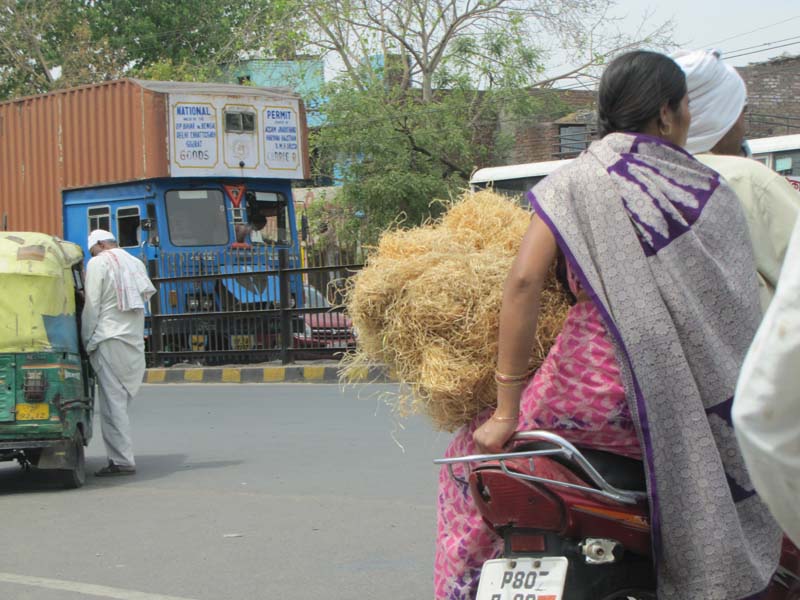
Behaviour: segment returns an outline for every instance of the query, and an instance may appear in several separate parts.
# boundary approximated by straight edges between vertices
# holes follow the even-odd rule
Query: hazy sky
[[[672,19],[675,25],[674,34],[675,41],[683,47],[692,48],[715,47],[721,49],[726,60],[737,67],[753,62],[760,62],[783,53],[800,54],[800,0],[667,0],[656,3],[648,0],[618,0],[618,9],[620,16],[627,15],[628,21],[635,22],[641,20],[642,15],[650,6],[654,11],[653,20],[657,22]]]
[[[631,34],[641,25],[645,16],[649,15],[647,31],[669,20],[674,23],[673,38],[677,47],[689,49],[715,48],[720,49],[726,62],[735,66],[743,66],[753,62],[761,62],[785,53],[796,55],[800,54],[800,0],[662,0],[658,2],[651,0],[618,0],[613,16],[622,18],[626,33]],[[564,66],[574,63],[559,52],[554,52],[547,64],[547,77],[568,71]],[[575,84],[566,84],[575,87],[580,87]]]

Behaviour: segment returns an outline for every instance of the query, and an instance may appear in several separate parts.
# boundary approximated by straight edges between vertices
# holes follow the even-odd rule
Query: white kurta
[[[800,227],[795,227],[775,295],[772,301],[746,357],[738,382],[732,414],[734,425],[744,458],[756,489],[768,506],[779,523],[796,544],[800,544]]]
[[[85,286],[85,304],[82,316],[82,337],[98,380],[98,399],[103,437],[109,457],[114,463],[123,466],[134,466],[134,461],[129,420],[127,412],[129,403],[140,387],[145,371],[144,342],[144,309],[118,310],[118,298],[114,280],[114,265],[108,249],[88,261]],[[140,263],[142,270],[146,276],[144,265]]]
[[[786,179],[757,161],[742,157],[704,153],[695,155],[697,159],[722,175],[741,201],[746,217],[757,266],[762,307],[765,311],[773,295],[800,206],[800,193],[791,186]]]

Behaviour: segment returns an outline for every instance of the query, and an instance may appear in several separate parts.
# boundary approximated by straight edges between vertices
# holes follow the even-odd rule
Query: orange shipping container
[[[230,85],[122,80],[68,89],[0,104],[0,230],[28,230],[63,235],[61,190],[172,176],[213,176],[307,178],[309,170],[306,120],[302,102],[296,94],[283,90]],[[208,164],[183,159],[186,145],[200,145],[200,141],[183,141],[183,112],[190,103],[208,106],[203,126],[213,129]],[[226,112],[249,111],[257,122],[258,142],[254,149],[246,148],[231,135],[224,139]],[[295,153],[276,152],[276,136],[270,136],[270,123],[287,123],[276,119],[284,109],[291,112],[292,123],[297,124]]]

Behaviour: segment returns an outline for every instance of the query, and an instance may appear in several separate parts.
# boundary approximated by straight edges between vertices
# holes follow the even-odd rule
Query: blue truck
[[[0,172],[11,175],[0,179],[2,229],[42,231],[59,235],[86,248],[88,232],[97,228],[112,231],[120,246],[146,262],[160,292],[151,307],[154,319],[149,341],[166,353],[190,357],[192,353],[213,350],[226,354],[274,348],[287,324],[294,330],[303,326],[302,319],[281,320],[277,313],[281,307],[302,308],[302,279],[297,271],[282,279],[277,272],[299,268],[300,250],[291,182],[309,178],[308,137],[303,101],[289,90],[235,85],[147,81],[124,79],[0,104]]]

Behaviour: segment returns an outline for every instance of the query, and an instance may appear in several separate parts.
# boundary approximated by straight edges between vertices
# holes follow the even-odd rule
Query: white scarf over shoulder
[[[103,252],[107,257],[110,269],[113,274],[114,286],[117,293],[117,308],[121,311],[126,311],[145,308],[145,304],[156,291],[152,283],[148,277],[143,263],[124,250],[117,248],[113,248]]]

